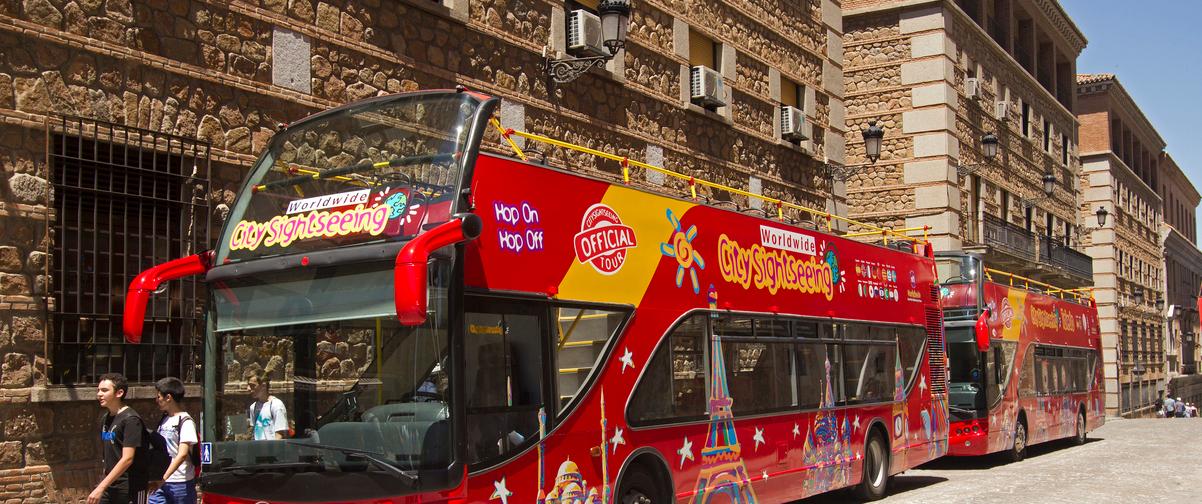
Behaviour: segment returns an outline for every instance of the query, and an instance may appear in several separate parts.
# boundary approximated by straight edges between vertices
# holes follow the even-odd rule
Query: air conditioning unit
[[[694,66],[691,70],[690,86],[692,102],[704,107],[720,107],[728,105],[723,98],[724,93],[724,82],[720,73],[713,69],[703,66]]]
[[[603,45],[603,38],[600,18],[596,15],[584,10],[572,10],[569,20],[567,35],[567,51],[571,54],[579,57],[596,56],[606,56],[610,55]]]
[[[979,96],[980,86],[980,81],[976,78],[967,78],[965,82],[965,93],[967,98],[976,100]]]
[[[795,107],[787,105],[782,105],[781,110],[781,135],[784,139],[792,141],[803,141],[809,139],[809,125],[803,112],[799,109]]]
[[[1009,102],[1005,101],[997,101],[996,104],[996,118],[1002,120],[1006,119],[1009,113],[1010,107]]]

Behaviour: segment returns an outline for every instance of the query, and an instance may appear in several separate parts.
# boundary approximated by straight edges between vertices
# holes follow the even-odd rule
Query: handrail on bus
[[[1020,287],[1030,290],[1032,285],[1039,287],[1042,293],[1047,295],[1054,296],[1064,299],[1066,294],[1070,295],[1074,300],[1093,299],[1092,293],[1093,287],[1087,287],[1071,289],[1064,289],[1047,283],[1032,279],[1008,272],[991,268],[984,268],[987,280],[993,281],[992,275],[995,274],[1006,277],[1009,281],[1009,287],[1016,287],[1015,280],[1021,283]]]
[[[129,343],[140,343],[142,336],[146,310],[150,295],[156,291],[163,282],[205,273],[212,267],[214,252],[210,250],[154,266],[140,273],[131,281],[125,300],[122,327],[125,338]]]
[[[425,323],[427,316],[427,298],[428,286],[427,282],[428,262],[430,253],[446,246],[472,240],[480,235],[483,225],[480,216],[471,213],[455,214],[451,220],[438,225],[432,229],[419,235],[405,245],[397,254],[394,267],[394,303],[398,319],[402,325],[415,326]]]
[[[864,235],[879,234],[896,240],[905,241],[924,246],[921,254],[933,257],[933,249],[925,234],[922,238],[905,235],[905,231],[915,231],[919,229],[893,230],[786,201],[698,178],[661,167],[630,159],[629,157],[612,154],[533,133],[505,128],[495,116],[490,121],[520,159],[526,160],[525,152],[510,138],[514,135],[533,141],[572,150],[621,163],[623,180],[627,184],[631,183],[629,171],[631,166],[655,172],[688,182],[690,191],[690,197],[694,200],[698,198],[696,185],[700,185],[751,198],[755,198],[776,206],[778,220],[784,220],[783,210],[787,208],[810,214],[814,218],[821,217],[826,219],[828,233],[833,231],[832,222],[836,220],[873,231]]]

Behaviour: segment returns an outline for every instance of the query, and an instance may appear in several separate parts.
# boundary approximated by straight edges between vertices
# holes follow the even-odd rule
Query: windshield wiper
[[[958,407],[959,406],[948,405],[949,410],[954,412],[966,414],[975,414],[977,411]]]
[[[344,454],[362,458],[371,462],[379,467],[400,477],[404,480],[411,486],[415,486],[419,480],[417,475],[397,467],[385,459],[380,457],[381,453],[362,450],[358,449],[288,440],[287,444],[298,446],[339,452]]]

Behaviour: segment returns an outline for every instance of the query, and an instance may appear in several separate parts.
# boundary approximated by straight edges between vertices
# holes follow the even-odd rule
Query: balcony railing
[[[1020,227],[986,213],[983,219],[983,241],[985,245],[1019,258],[1035,261],[1036,257],[1034,234]]]
[[[1083,278],[1092,278],[1092,257],[1064,245],[1051,238],[1044,238],[1040,244],[1040,262],[1058,267]]]

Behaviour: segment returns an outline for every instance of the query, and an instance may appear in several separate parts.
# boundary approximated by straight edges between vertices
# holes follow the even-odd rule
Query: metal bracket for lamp
[[[988,166],[988,163],[976,163],[978,164],[964,165],[956,165],[956,171],[957,175],[960,179],[974,174]]]
[[[571,58],[554,59],[548,56],[544,47],[544,66],[551,80],[556,84],[564,84],[575,80],[592,68],[602,68],[614,56],[598,56]]]
[[[826,163],[823,167],[828,179],[844,182],[850,177],[858,166],[840,165]]]

